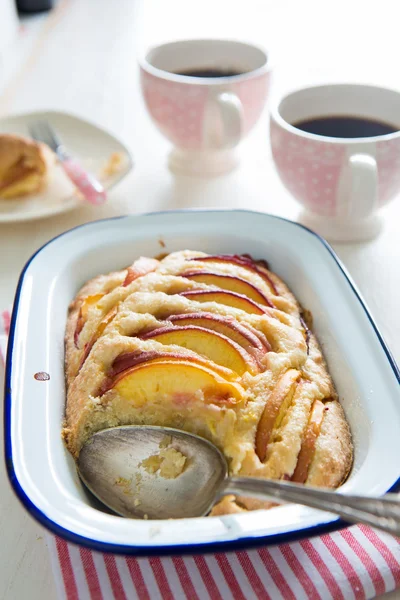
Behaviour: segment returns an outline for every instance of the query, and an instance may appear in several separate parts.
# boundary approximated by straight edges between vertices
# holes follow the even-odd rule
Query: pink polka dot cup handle
[[[81,165],[72,158],[61,159],[61,163],[66,174],[74,184],[79,191],[89,203],[96,205],[100,205],[105,203],[107,199],[106,193],[103,187],[95,177],[83,169]]]
[[[360,241],[375,237],[382,228],[378,210],[393,199],[400,190],[400,93],[392,90],[366,85],[350,84],[334,84],[301,89],[288,94],[271,109],[270,136],[273,159],[283,184],[304,208],[299,220],[330,241]],[[301,123],[332,118],[343,118],[349,121],[354,118],[383,124],[390,132],[383,135],[367,135],[362,131],[359,137],[350,137],[350,133],[342,132],[342,137],[312,133],[298,127]]]
[[[240,42],[214,39],[210,40],[190,40],[168,43],[150,49],[140,61],[142,89],[147,108],[155,124],[163,135],[167,137],[174,147],[169,157],[169,165],[172,170],[196,175],[211,176],[227,172],[236,167],[238,162],[234,150],[256,123],[265,105],[268,93],[271,72],[269,58],[265,51],[255,46]]]

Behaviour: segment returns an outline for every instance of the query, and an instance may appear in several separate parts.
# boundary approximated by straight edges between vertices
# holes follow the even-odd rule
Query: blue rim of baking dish
[[[347,522],[339,517],[331,523],[310,526],[302,529],[259,537],[248,537],[218,542],[191,543],[187,544],[155,546],[125,545],[102,542],[76,534],[66,529],[47,517],[31,500],[16,477],[13,462],[11,436],[11,409],[12,397],[11,390],[12,356],[17,315],[20,295],[25,273],[33,260],[44,248],[59,238],[77,229],[103,222],[126,218],[132,215],[124,215],[90,222],[75,227],[55,237],[37,250],[28,261],[21,272],[16,291],[11,319],[6,364],[4,404],[4,446],[7,474],[13,489],[18,498],[32,517],[53,533],[72,543],[98,551],[124,555],[147,556],[156,556],[224,552],[295,541],[304,538],[331,532],[348,526]],[[195,212],[229,212],[262,215],[290,223],[307,231],[318,239],[328,251],[343,274],[365,313],[375,332],[398,382],[400,385],[400,371],[375,322],[342,263],[331,247],[322,237],[303,225],[282,217],[243,209],[232,210],[194,209],[143,213],[134,216],[149,216],[163,214]],[[400,477],[386,492],[400,491]]]

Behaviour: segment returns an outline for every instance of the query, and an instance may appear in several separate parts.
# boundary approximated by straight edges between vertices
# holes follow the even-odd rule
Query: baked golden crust
[[[170,254],[161,260],[140,258],[128,269],[94,278],[82,288],[70,306],[65,338],[67,399],[66,422],[63,433],[69,450],[76,458],[82,446],[95,431],[123,424],[163,425],[180,428],[203,436],[215,443],[226,454],[231,474],[300,481],[310,485],[336,487],[346,478],[352,463],[352,445],[350,431],[316,339],[303,321],[301,307],[285,284],[262,263],[245,256],[211,256],[200,252],[184,251]],[[249,499],[225,498],[211,513],[239,512],[264,506]]]
[[[45,145],[23,137],[9,134],[0,134],[0,198],[5,199],[9,199],[21,197],[38,192],[43,188],[47,180],[48,168],[54,161],[54,155],[50,149]]]

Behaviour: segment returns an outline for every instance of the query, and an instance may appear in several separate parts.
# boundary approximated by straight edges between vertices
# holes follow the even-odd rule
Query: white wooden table
[[[380,0],[379,4],[361,1],[277,0],[205,0],[188,2],[184,0],[144,0],[141,5],[130,0],[61,0],[55,12],[24,21],[24,31],[4,56],[0,73],[0,114],[49,108],[73,112],[103,125],[122,139],[133,152],[135,169],[110,195],[109,204],[99,209],[84,207],[64,215],[36,222],[0,225],[0,308],[7,307],[12,301],[19,272],[32,253],[53,236],[80,223],[119,214],[199,206],[246,207],[297,219],[298,207],[280,183],[270,158],[267,111],[241,149],[241,167],[232,174],[211,180],[172,176],[165,165],[169,145],[155,129],[146,113],[139,87],[136,53],[146,45],[176,37],[239,37],[270,47],[276,68],[273,93],[278,94],[291,87],[323,81],[356,81],[381,84],[400,89],[398,62],[400,51],[396,0]],[[398,308],[400,287],[400,203],[398,199],[384,210],[385,226],[381,237],[369,243],[340,245],[334,247],[360,288],[395,357],[400,362],[400,313]],[[2,462],[0,468],[0,598],[8,600],[50,600],[56,597],[42,529],[24,511],[10,491]]]

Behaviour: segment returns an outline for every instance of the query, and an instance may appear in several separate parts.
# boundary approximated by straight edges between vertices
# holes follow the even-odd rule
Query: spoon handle
[[[254,497],[260,499],[288,502],[300,504],[339,515],[349,522],[361,523],[381,529],[395,535],[400,536],[400,495],[392,493],[377,497],[347,495],[334,491],[327,491],[320,489],[282,481],[265,480],[257,478],[233,477],[225,479],[222,493]]]

